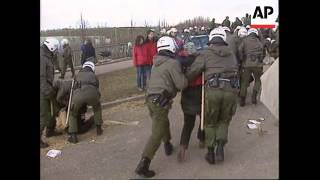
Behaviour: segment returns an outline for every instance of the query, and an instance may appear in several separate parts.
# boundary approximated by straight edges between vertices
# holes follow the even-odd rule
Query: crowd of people
[[[155,172],[149,169],[150,164],[162,142],[167,156],[171,155],[174,147],[171,142],[170,124],[168,115],[177,92],[181,92],[181,106],[184,117],[184,123],[181,133],[180,143],[177,157],[179,162],[184,162],[191,134],[195,124],[196,116],[200,116],[203,123],[199,125],[197,135],[200,149],[206,146],[208,150],[204,159],[210,164],[224,161],[224,148],[228,141],[228,131],[229,125],[237,109],[238,99],[241,107],[246,105],[247,89],[253,78],[254,84],[251,100],[252,104],[257,104],[257,96],[261,88],[260,78],[263,73],[264,59],[267,55],[277,59],[279,55],[278,49],[279,43],[278,26],[275,30],[269,29],[260,29],[250,28],[250,21],[244,20],[242,24],[235,26],[238,20],[231,24],[227,17],[220,26],[214,27],[209,30],[201,27],[202,34],[207,35],[209,40],[207,49],[197,51],[195,44],[187,39],[182,39],[178,35],[184,33],[185,37],[194,30],[197,32],[197,28],[191,29],[179,29],[172,27],[167,31],[162,29],[158,37],[155,30],[151,29],[146,32],[146,36],[140,35],[136,37],[132,54],[133,63],[137,70],[137,87],[146,94],[146,102],[152,122],[151,134],[144,148],[139,162],[135,171],[140,176],[148,178],[155,176]],[[54,60],[60,42],[53,38],[48,38],[40,48],[40,145],[42,149],[49,145],[42,141],[42,131],[46,128],[46,137],[56,136],[62,134],[55,131],[55,117],[61,108],[66,108],[69,115],[66,129],[69,134],[68,142],[78,143],[77,134],[87,131],[92,124],[96,125],[97,135],[101,135],[103,131],[102,126],[102,117],[99,87],[99,81],[95,73],[95,51],[88,39],[81,48],[83,54],[81,59],[82,69],[76,74],[72,71],[73,78],[69,80],[54,80]],[[94,115],[91,121],[85,121],[84,115],[87,110],[87,106],[92,106]],[[64,41],[65,52],[63,56],[66,60],[66,64],[70,64],[70,50],[68,50],[68,42]]]

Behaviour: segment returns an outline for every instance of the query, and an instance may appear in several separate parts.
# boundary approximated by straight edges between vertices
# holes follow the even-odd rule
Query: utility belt
[[[213,88],[217,88],[221,89],[225,88],[238,89],[240,88],[240,79],[237,73],[231,77],[227,78],[223,78],[221,73],[215,73],[208,79],[206,83],[206,87]]]
[[[156,105],[158,105],[162,107],[164,107],[168,105],[171,100],[171,98],[166,94],[168,93],[165,93],[161,94],[151,94],[147,96],[147,101],[148,101]]]
[[[263,60],[264,58],[262,54],[249,54],[246,56],[246,60],[251,62],[262,63],[263,63]]]

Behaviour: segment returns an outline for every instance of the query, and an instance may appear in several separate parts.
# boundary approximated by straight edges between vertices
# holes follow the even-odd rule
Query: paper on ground
[[[51,149],[53,150],[48,151],[47,156],[53,158],[54,158],[59,155],[61,155],[61,151],[59,150]]]
[[[256,124],[247,124],[248,128],[251,129],[257,129],[258,127],[257,128]]]
[[[260,124],[262,123],[255,120],[250,120],[248,121],[254,124]]]

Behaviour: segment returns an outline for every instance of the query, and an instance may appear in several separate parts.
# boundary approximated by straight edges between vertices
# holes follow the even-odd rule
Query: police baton
[[[204,133],[205,135],[204,128],[204,107],[205,105],[204,98],[205,100],[204,95],[205,97],[204,89],[205,89],[204,85],[205,87],[204,83],[205,85],[204,80],[204,72],[202,72],[202,88],[201,103],[201,115],[200,119],[201,117],[200,122],[200,135],[199,139],[202,140],[204,140]]]
[[[66,123],[66,128],[68,125],[70,111],[70,109],[72,98],[73,90],[74,82],[74,78],[72,81],[70,94],[69,98],[68,107],[66,121],[65,125]]]

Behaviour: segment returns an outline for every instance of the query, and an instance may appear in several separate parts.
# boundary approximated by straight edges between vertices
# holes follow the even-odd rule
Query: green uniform
[[[171,56],[171,58],[168,54],[164,54],[160,53],[154,57],[154,63],[151,72],[151,74],[147,90],[147,104],[148,108],[152,121],[152,133],[146,145],[142,154],[142,157],[146,157],[151,160],[154,156],[161,143],[161,141],[166,142],[170,141],[171,137],[170,132],[170,128],[168,116],[169,110],[171,108],[172,100],[176,95],[178,91],[183,89],[187,86],[188,82],[183,73],[179,62]]]
[[[54,96],[55,94],[53,87],[54,71],[54,62],[53,64],[54,58],[53,53],[49,51],[45,45],[43,45],[40,49],[40,137],[45,127],[54,128],[55,126],[55,121],[53,117],[54,111],[51,107],[55,107],[56,103]]]
[[[61,76],[64,77],[66,72],[67,66],[70,66],[72,74],[73,77],[75,73],[74,67],[72,61],[72,50],[70,46],[69,45],[65,45],[64,47],[63,56],[63,61],[62,65],[63,65],[62,67]]]
[[[247,89],[249,85],[251,74],[253,74],[255,82],[254,81],[254,86],[253,90],[256,92],[260,91],[261,86],[261,82],[260,78],[263,72],[263,59],[265,55],[264,48],[263,44],[260,41],[254,34],[250,34],[250,35],[243,39],[243,40],[239,47],[239,54],[240,60],[242,64],[241,77],[241,82],[240,97],[241,97],[245,98],[247,93]]]
[[[68,129],[69,133],[77,133],[78,131],[78,123],[77,118],[81,112],[83,107],[88,105],[93,107],[94,116],[94,120],[96,125],[102,125],[102,115],[100,99],[99,85],[99,81],[94,72],[89,68],[85,68],[80,70],[75,79],[74,89],[73,92],[70,112],[69,127]]]
[[[53,57],[54,70],[62,71],[61,70],[61,69],[59,65],[59,61],[58,54],[54,54]]]
[[[227,79],[232,80],[232,82],[236,82],[237,74],[237,64],[236,59],[232,51],[228,46],[224,45],[212,45],[206,50],[202,51],[195,61],[191,66],[190,71],[188,71],[186,75],[189,80],[193,79],[204,71],[206,84],[205,87],[205,120],[204,124],[205,130],[205,140],[207,147],[214,148],[217,141],[220,141],[226,143],[228,139],[228,127],[231,120],[236,110],[236,98],[237,88],[233,87],[234,83],[230,83],[222,80]],[[221,77],[217,81],[221,83],[216,87],[212,82],[212,75],[217,75]]]

